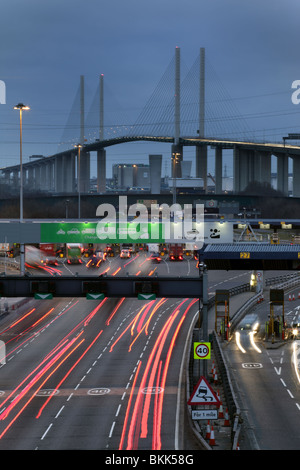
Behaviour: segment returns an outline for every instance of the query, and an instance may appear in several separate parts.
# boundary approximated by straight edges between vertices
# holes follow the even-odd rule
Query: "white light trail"
[[[241,333],[237,332],[235,334],[236,339],[236,343],[238,347],[242,353],[246,353],[245,349],[241,346],[240,341],[240,334]]]
[[[252,330],[249,334],[250,338],[250,341],[253,348],[259,353],[261,353],[261,351],[258,346],[257,346],[255,342],[254,337],[255,332],[253,331]]]

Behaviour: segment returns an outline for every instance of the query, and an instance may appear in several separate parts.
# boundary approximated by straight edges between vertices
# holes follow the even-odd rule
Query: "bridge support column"
[[[234,191],[237,192],[243,191],[246,187],[248,183],[249,179],[249,162],[247,153],[248,152],[236,146],[235,145],[233,155],[233,173],[234,181],[233,183],[234,187]]]
[[[295,155],[293,157],[293,197],[300,197],[300,157]]]
[[[162,155],[149,155],[150,175],[150,190],[151,194],[160,194],[161,188],[161,175],[162,159]]]
[[[75,158],[74,154],[63,155],[63,188],[64,192],[68,192],[69,193],[74,192],[75,188],[74,189],[75,171]]]
[[[222,166],[223,161],[222,156],[222,148],[220,147],[216,147],[215,150],[215,194],[221,194],[222,192],[222,170],[223,164]]]
[[[49,177],[49,189],[50,191],[54,191],[55,190],[54,181],[54,161],[51,159],[47,164],[47,177]]]
[[[55,156],[54,171],[55,191],[56,192],[62,192],[63,190],[63,163],[62,156],[57,156],[56,158]]]
[[[97,151],[97,190],[100,194],[106,192],[106,151],[103,147],[103,149]]]
[[[172,146],[172,178],[181,178],[182,176],[181,166],[181,162],[183,158],[183,149],[182,145],[178,145],[174,144]]]
[[[48,189],[48,184],[49,184],[47,180],[46,166],[45,164],[41,164],[40,167],[40,190],[44,191]]]
[[[2,170],[2,175],[4,176],[4,180],[6,185],[10,185],[11,181],[11,173],[10,171],[6,171]]]
[[[40,190],[41,184],[41,175],[40,166],[39,164],[35,164],[34,171],[35,169],[35,188],[36,190]]]
[[[262,183],[271,183],[271,154],[270,152],[258,151],[254,151],[253,162],[253,177],[255,181]]]
[[[236,194],[237,193],[240,191],[240,173],[239,148],[236,146],[235,145],[233,152],[233,190]]]
[[[288,155],[286,154],[284,155],[276,155],[277,157],[277,189],[283,193],[284,195],[288,195]]]
[[[234,150],[234,163],[233,167],[234,179],[234,191],[237,192],[242,191],[251,183],[255,181],[262,183],[271,181],[271,154],[268,152],[259,152],[252,150],[235,147]]]
[[[46,190],[51,191],[52,189],[53,181],[53,177],[52,173],[53,169],[53,165],[51,161],[49,163],[49,161],[45,163],[46,179],[46,184],[45,188]]]
[[[80,186],[81,192],[88,192],[90,189],[90,154],[89,152],[81,151],[80,162]]]
[[[207,146],[205,145],[203,146],[197,146],[196,149],[196,178],[203,178],[203,186],[205,193],[207,189]]]
[[[29,167],[28,170],[27,187],[28,185],[29,190],[33,190],[34,188],[34,171],[32,167]]]
[[[19,185],[19,172],[18,170],[14,170],[13,173],[13,184],[14,188],[17,188]]]

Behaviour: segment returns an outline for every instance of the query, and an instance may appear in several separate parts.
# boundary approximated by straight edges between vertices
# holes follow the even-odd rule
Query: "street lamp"
[[[178,168],[178,164],[180,160],[180,153],[176,153],[176,152],[172,154],[172,164],[173,182],[173,204],[176,204],[176,192],[177,194],[176,181]]]
[[[78,200],[78,219],[82,218],[81,217],[81,210],[80,203],[81,203],[80,199],[81,195],[80,180],[80,156],[82,145],[80,144],[78,144],[74,146],[77,148],[78,148],[78,152],[77,167],[77,182]]]
[[[30,108],[21,103],[20,103],[14,107],[14,109],[18,109],[20,113],[20,222],[23,222],[23,176],[22,155],[22,114],[23,110],[29,110]]]
[[[14,109],[18,109],[20,114],[20,221],[22,224],[23,220],[23,175],[22,154],[22,112],[25,110],[29,110],[30,108],[21,103],[17,104],[19,105],[14,106]],[[25,259],[24,244],[20,243],[20,271],[21,275],[25,275]]]

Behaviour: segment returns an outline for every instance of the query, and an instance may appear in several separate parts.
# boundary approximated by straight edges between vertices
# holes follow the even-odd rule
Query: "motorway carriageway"
[[[169,260],[168,256],[162,258],[160,263],[154,262],[150,260],[148,252],[142,251],[133,255],[128,259],[122,259],[119,254],[115,257],[107,257],[105,261],[101,263],[99,267],[87,267],[88,259],[83,257],[81,264],[69,264],[64,260],[56,266],[41,266],[36,268],[27,264],[27,270],[34,275],[57,275],[61,276],[66,275],[85,275],[97,276],[104,274],[111,276],[123,276],[127,274],[137,276],[154,276],[159,273],[162,276],[198,276],[197,261],[192,257],[187,257],[182,261],[175,262]]]
[[[0,367],[0,449],[89,449],[126,450],[145,449],[183,449],[180,439],[181,412],[180,399],[184,390],[183,371],[187,340],[190,334],[190,328],[198,312],[198,299],[170,299],[162,298],[151,301],[142,301],[131,298],[95,300],[56,298],[52,300],[38,301],[33,299],[19,309],[0,319],[0,339],[5,343],[6,363]],[[170,263],[165,262],[158,266],[147,260],[147,256],[143,254],[128,260],[114,259],[106,262],[108,267],[114,270],[132,269],[132,273],[150,273],[154,268],[167,270],[185,273],[193,269],[197,272],[194,261]],[[249,281],[250,272],[223,273],[214,271],[209,282],[211,293],[220,286],[227,288]],[[74,266],[83,270],[86,266]]]
[[[277,338],[272,345],[271,336],[268,342],[263,340],[265,325],[270,315],[270,307],[268,296],[263,302],[256,305],[251,314],[255,316],[260,323],[260,329],[251,340],[252,333],[248,330],[237,329],[240,338],[237,344],[233,339],[223,350],[225,355],[228,368],[232,377],[232,381],[242,414],[243,426],[247,431],[244,439],[240,440],[240,450],[298,450],[300,446],[299,424],[300,412],[300,335],[293,340],[281,341]],[[291,326],[296,323],[300,323],[300,311],[299,286],[285,290],[285,297],[284,314],[286,323]],[[274,312],[275,317],[282,315],[282,306],[277,305]],[[296,300],[289,301],[290,294]]]
[[[174,449],[178,438],[179,413],[178,404],[179,374],[190,324],[197,311],[198,299],[159,299],[147,302],[143,301],[105,298],[102,302],[73,299],[40,302],[33,300],[22,309],[22,314],[15,312],[1,320],[1,340],[5,342],[6,352],[6,364],[2,365],[0,371],[0,449]]]

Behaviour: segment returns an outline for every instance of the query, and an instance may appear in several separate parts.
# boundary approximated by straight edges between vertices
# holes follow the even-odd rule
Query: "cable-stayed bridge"
[[[135,119],[116,108],[114,114],[106,105],[104,76],[100,75],[98,88],[87,113],[86,112],[84,77],[81,76],[79,86],[57,154],[23,164],[23,176],[26,184],[31,188],[55,192],[73,193],[77,191],[88,192],[90,183],[90,152],[97,152],[97,186],[99,194],[105,192],[107,163],[106,148],[128,142],[145,141],[169,143],[173,177],[181,177],[181,163],[184,158],[184,147],[195,147],[195,177],[203,179],[204,191],[207,187],[207,152],[209,147],[215,149],[215,192],[220,195],[222,187],[223,149],[233,149],[233,188],[235,192],[241,191],[252,181],[271,183],[271,156],[277,157],[277,188],[285,194],[288,194],[288,180],[289,158],[293,158],[293,176],[295,182],[300,176],[300,146],[285,143],[262,143],[255,140],[245,121],[235,107],[230,97],[223,88],[205,57],[205,51],[202,47],[197,59],[187,73],[183,74],[180,53],[180,48],[176,48],[174,56],[145,106]],[[150,167],[151,192],[155,193],[160,190],[157,182],[161,179],[162,155],[150,155],[149,159]],[[19,181],[19,165],[1,168],[6,180],[17,186]],[[300,186],[295,184],[293,190],[293,196],[300,196]]]

